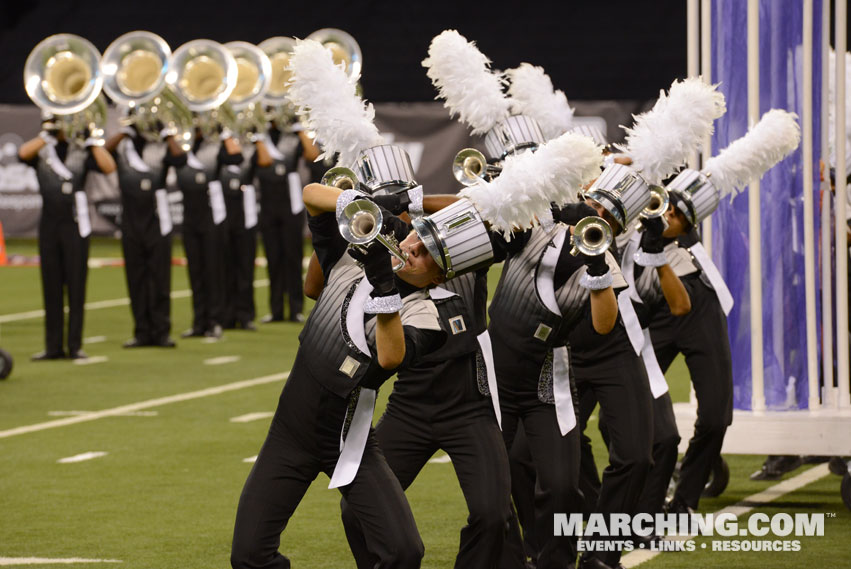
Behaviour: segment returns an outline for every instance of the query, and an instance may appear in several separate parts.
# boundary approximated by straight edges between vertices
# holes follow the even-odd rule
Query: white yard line
[[[234,417],[230,419],[230,422],[237,423],[245,423],[263,419],[270,418],[274,416],[274,412],[256,412]]]
[[[35,310],[25,312],[2,315],[0,315],[0,324],[44,317],[44,310]],[[85,303],[85,310],[92,310],[117,307],[122,306],[127,306],[130,302],[128,297]],[[191,297],[191,289],[184,289],[171,292],[170,297],[173,299]],[[254,281],[254,286],[259,288],[269,286],[269,279],[259,279]],[[65,313],[69,312],[66,306]]]
[[[221,394],[284,380],[289,376],[289,372],[274,374],[236,382],[206,389],[153,399],[80,415],[0,431],[0,439],[91,421],[109,417],[119,416],[127,413]]]
[[[202,362],[206,365],[221,365],[225,364],[238,362],[242,357],[238,355],[232,355],[230,356],[223,356],[212,358],[207,359]]]
[[[241,461],[244,463],[255,463],[258,457],[258,455],[254,455],[254,456],[246,458]]]
[[[14,566],[31,565],[54,564],[109,563],[122,563],[122,560],[110,559],[96,559],[74,558],[48,558],[26,557],[17,558],[7,557],[0,557],[0,566]]]
[[[827,464],[820,464],[798,475],[783,481],[762,491],[747,497],[739,502],[715,512],[715,517],[723,513],[731,513],[740,516],[760,506],[768,503],[784,495],[797,490],[828,475],[829,469]],[[643,550],[635,550],[622,557],[621,562],[626,568],[635,567],[654,558],[663,552]],[[673,540],[686,541],[694,536],[676,536],[666,538],[666,540]]]
[[[73,410],[58,410],[54,411],[49,411],[47,416],[57,416],[61,417],[85,415],[86,414],[93,413],[93,411]],[[139,411],[137,412],[132,412],[124,413],[115,416],[151,417],[158,416],[158,411]]]
[[[89,452],[83,453],[68,457],[62,458],[57,460],[57,463],[62,464],[76,463],[90,460],[102,457],[107,455],[109,453],[102,451],[91,451]]]
[[[75,365],[91,365],[95,364],[104,363],[110,359],[106,356],[94,356],[85,358],[72,360]]]
[[[83,340],[83,344],[89,344],[102,343],[106,341],[108,337],[104,336],[91,336],[93,337],[84,338]]]

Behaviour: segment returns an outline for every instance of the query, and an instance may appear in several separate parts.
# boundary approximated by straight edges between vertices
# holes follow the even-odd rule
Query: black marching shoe
[[[216,340],[220,340],[223,335],[223,330],[221,325],[216,324],[206,331],[203,335],[207,338],[211,338]]]
[[[151,344],[142,340],[137,337],[134,337],[122,343],[124,348],[130,348],[143,347]]]
[[[681,497],[675,494],[673,498],[664,505],[663,509],[665,514],[692,514],[694,513],[693,509],[689,507]]]
[[[63,352],[49,353],[45,351],[42,351],[31,356],[31,361],[42,361],[62,359],[65,358],[65,354]]]
[[[283,322],[285,318],[281,317],[275,316],[271,314],[267,314],[261,318],[260,322],[266,324],[266,323],[279,322]]]
[[[619,563],[617,566],[611,566],[607,564],[601,560],[595,557],[584,557],[584,556],[579,559],[578,569],[623,569],[623,565]]]
[[[80,350],[82,349],[70,352],[69,357],[70,359],[75,360],[81,360],[88,359],[89,356],[82,350]]]
[[[181,333],[181,338],[199,337],[203,337],[206,335],[204,331],[193,328],[190,328]]]
[[[290,317],[290,322],[305,323],[306,319],[304,315],[300,313],[298,313]]]
[[[802,466],[803,462],[801,456],[787,455],[773,455],[767,457],[761,469],[750,475],[750,479],[755,481],[766,480],[770,481],[780,479],[783,475],[796,469]]]
[[[176,347],[176,343],[173,339],[169,337],[164,338],[156,341],[151,344],[152,346],[159,347],[168,348],[172,348]]]
[[[240,327],[244,330],[249,331],[257,331],[257,327],[256,325],[253,321],[249,320],[240,323]]]

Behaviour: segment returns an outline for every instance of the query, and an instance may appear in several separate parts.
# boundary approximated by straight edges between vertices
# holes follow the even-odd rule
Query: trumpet
[[[393,272],[398,272],[406,265],[408,255],[401,250],[395,236],[386,236],[381,233],[383,226],[383,215],[379,207],[373,202],[367,199],[358,199],[349,203],[343,210],[338,218],[338,224],[339,230],[344,239],[355,246],[364,246],[377,239],[397,260],[393,267]]]
[[[663,216],[667,210],[670,203],[670,198],[667,190],[663,187],[656,185],[650,185],[651,199],[649,205],[642,210],[637,223],[637,227],[638,231],[644,231],[644,226],[640,220],[645,219],[661,218],[664,226],[667,227],[667,222]]]
[[[358,44],[352,36],[343,30],[332,28],[323,28],[308,35],[305,39],[317,41],[331,51],[332,56],[335,64],[344,66],[346,72],[349,77],[355,79],[359,78],[362,65],[362,56],[360,48]]]
[[[482,180],[491,179],[499,175],[503,169],[499,166],[488,164],[484,154],[473,148],[466,148],[458,152],[453,160],[452,167],[453,176],[461,183],[466,186],[470,186],[475,184]]]
[[[360,185],[358,178],[354,171],[348,168],[341,166],[337,166],[328,170],[323,176],[320,182],[322,185],[334,187],[338,188],[342,190],[357,189]]]
[[[605,253],[611,245],[614,239],[613,232],[610,225],[602,218],[595,216],[589,216],[580,220],[574,227],[574,232],[572,238],[573,247],[569,253],[575,256],[581,253],[588,256],[596,256]]]

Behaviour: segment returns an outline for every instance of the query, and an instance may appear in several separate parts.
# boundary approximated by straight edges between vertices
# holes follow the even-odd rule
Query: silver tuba
[[[238,72],[235,59],[225,47],[212,40],[201,39],[188,42],[179,47],[172,55],[166,79],[167,83],[182,100],[191,111],[200,112],[212,110],[218,107],[227,100],[236,85]]]
[[[343,65],[347,74],[351,78],[359,78],[362,66],[362,55],[359,45],[351,35],[342,30],[334,28],[323,28],[308,35],[305,39],[317,41],[331,51],[334,62],[338,65]]]
[[[295,119],[295,109],[287,98],[291,71],[289,70],[290,58],[295,42],[293,38],[280,36],[270,38],[261,42],[258,46],[270,60],[271,70],[271,75],[268,89],[263,98],[263,102],[270,110],[269,117],[281,131]]]
[[[601,217],[593,216],[589,216],[582,219],[575,225],[572,240],[573,247],[569,253],[575,256],[581,253],[588,256],[595,256],[605,253],[611,245],[614,239],[613,232],[610,225]]]
[[[473,148],[466,148],[458,152],[453,160],[452,167],[453,176],[461,183],[466,186],[470,186],[475,184],[482,180],[488,180],[500,175],[502,168],[495,165],[489,165],[483,153]]]
[[[171,51],[164,39],[157,35],[146,31],[135,31],[123,35],[112,42],[105,51],[100,66],[104,79],[103,88],[113,102],[132,108],[153,98],[165,87]]]
[[[56,34],[42,40],[30,53],[26,61],[24,71],[24,82],[27,93],[34,103],[44,110],[57,115],[68,115],[82,111],[94,103],[101,91],[103,79],[100,69],[100,53],[87,39],[71,34]]]
[[[267,55],[258,47],[250,43],[237,41],[225,44],[225,48],[229,50],[235,59],[238,71],[236,84],[226,103],[233,110],[233,124],[227,125],[243,140],[247,139],[251,132],[261,133],[266,131],[266,118],[261,101],[269,88],[272,74],[271,62]]]
[[[404,267],[407,261],[407,255],[401,251],[394,236],[384,236],[381,232],[383,224],[383,215],[379,207],[373,202],[367,199],[356,199],[349,203],[342,211],[338,219],[339,230],[344,239],[355,246],[366,245],[377,239],[397,260],[392,270],[396,272]]]

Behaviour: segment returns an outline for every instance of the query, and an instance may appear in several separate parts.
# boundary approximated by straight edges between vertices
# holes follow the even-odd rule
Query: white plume
[[[494,230],[502,231],[508,239],[513,228],[525,229],[537,225],[538,221],[550,218],[550,205],[552,201],[560,205],[576,201],[579,189],[599,175],[602,162],[602,149],[590,137],[570,132],[541,145],[534,153],[530,151],[506,157],[500,176],[491,182],[483,181],[462,190],[459,195],[469,198],[483,217]]]
[[[836,158],[835,130],[836,114],[836,79],[835,75],[836,61],[835,51],[831,48],[829,56],[829,118],[828,122],[829,136],[829,154],[830,166],[835,167],[837,163]],[[846,52],[845,57],[845,62],[846,72],[845,81],[846,85],[845,90],[846,122],[845,126],[846,148],[846,164],[851,171],[851,53]]]
[[[330,157],[339,152],[339,163],[347,166],[352,165],[361,151],[385,142],[373,122],[375,114],[373,106],[365,103],[356,92],[358,77],[348,77],[342,66],[335,65],[330,51],[316,40],[299,40],[293,48],[289,68],[292,74],[287,96],[299,112],[307,116],[305,126],[316,133],[317,139],[321,141],[324,152],[318,159]]]
[[[545,72],[543,68],[526,63],[522,63],[519,67],[504,72],[510,81],[509,94],[512,113],[528,116],[536,120],[541,128],[546,140],[552,139],[566,132],[571,128],[574,111],[569,105],[565,94],[560,90],[556,91],[549,76]]]
[[[491,71],[489,67],[490,60],[480,52],[473,42],[469,42],[455,30],[446,30],[432,39],[429,49],[429,55],[421,64],[427,68],[427,75],[438,89],[437,97],[445,100],[444,107],[449,108],[451,117],[459,116],[460,120],[470,126],[474,135],[484,135],[499,122],[505,120],[509,115],[510,103],[501,91],[504,80],[500,74]]]
[[[724,95],[700,78],[688,78],[681,82],[675,80],[667,95],[661,91],[659,99],[651,110],[634,117],[635,123],[632,128],[625,128],[627,135],[625,144],[617,147],[633,158],[633,167],[641,172],[649,183],[658,184],[677,170],[704,139],[713,132],[713,121],[723,115],[726,110]]]
[[[728,195],[733,196],[752,180],[760,177],[768,170],[792,152],[798,147],[801,136],[796,114],[778,109],[772,109],[765,113],[759,122],[751,128],[747,134],[734,141],[717,155],[708,161],[703,171],[710,175],[710,181],[721,193],[722,198]]]

